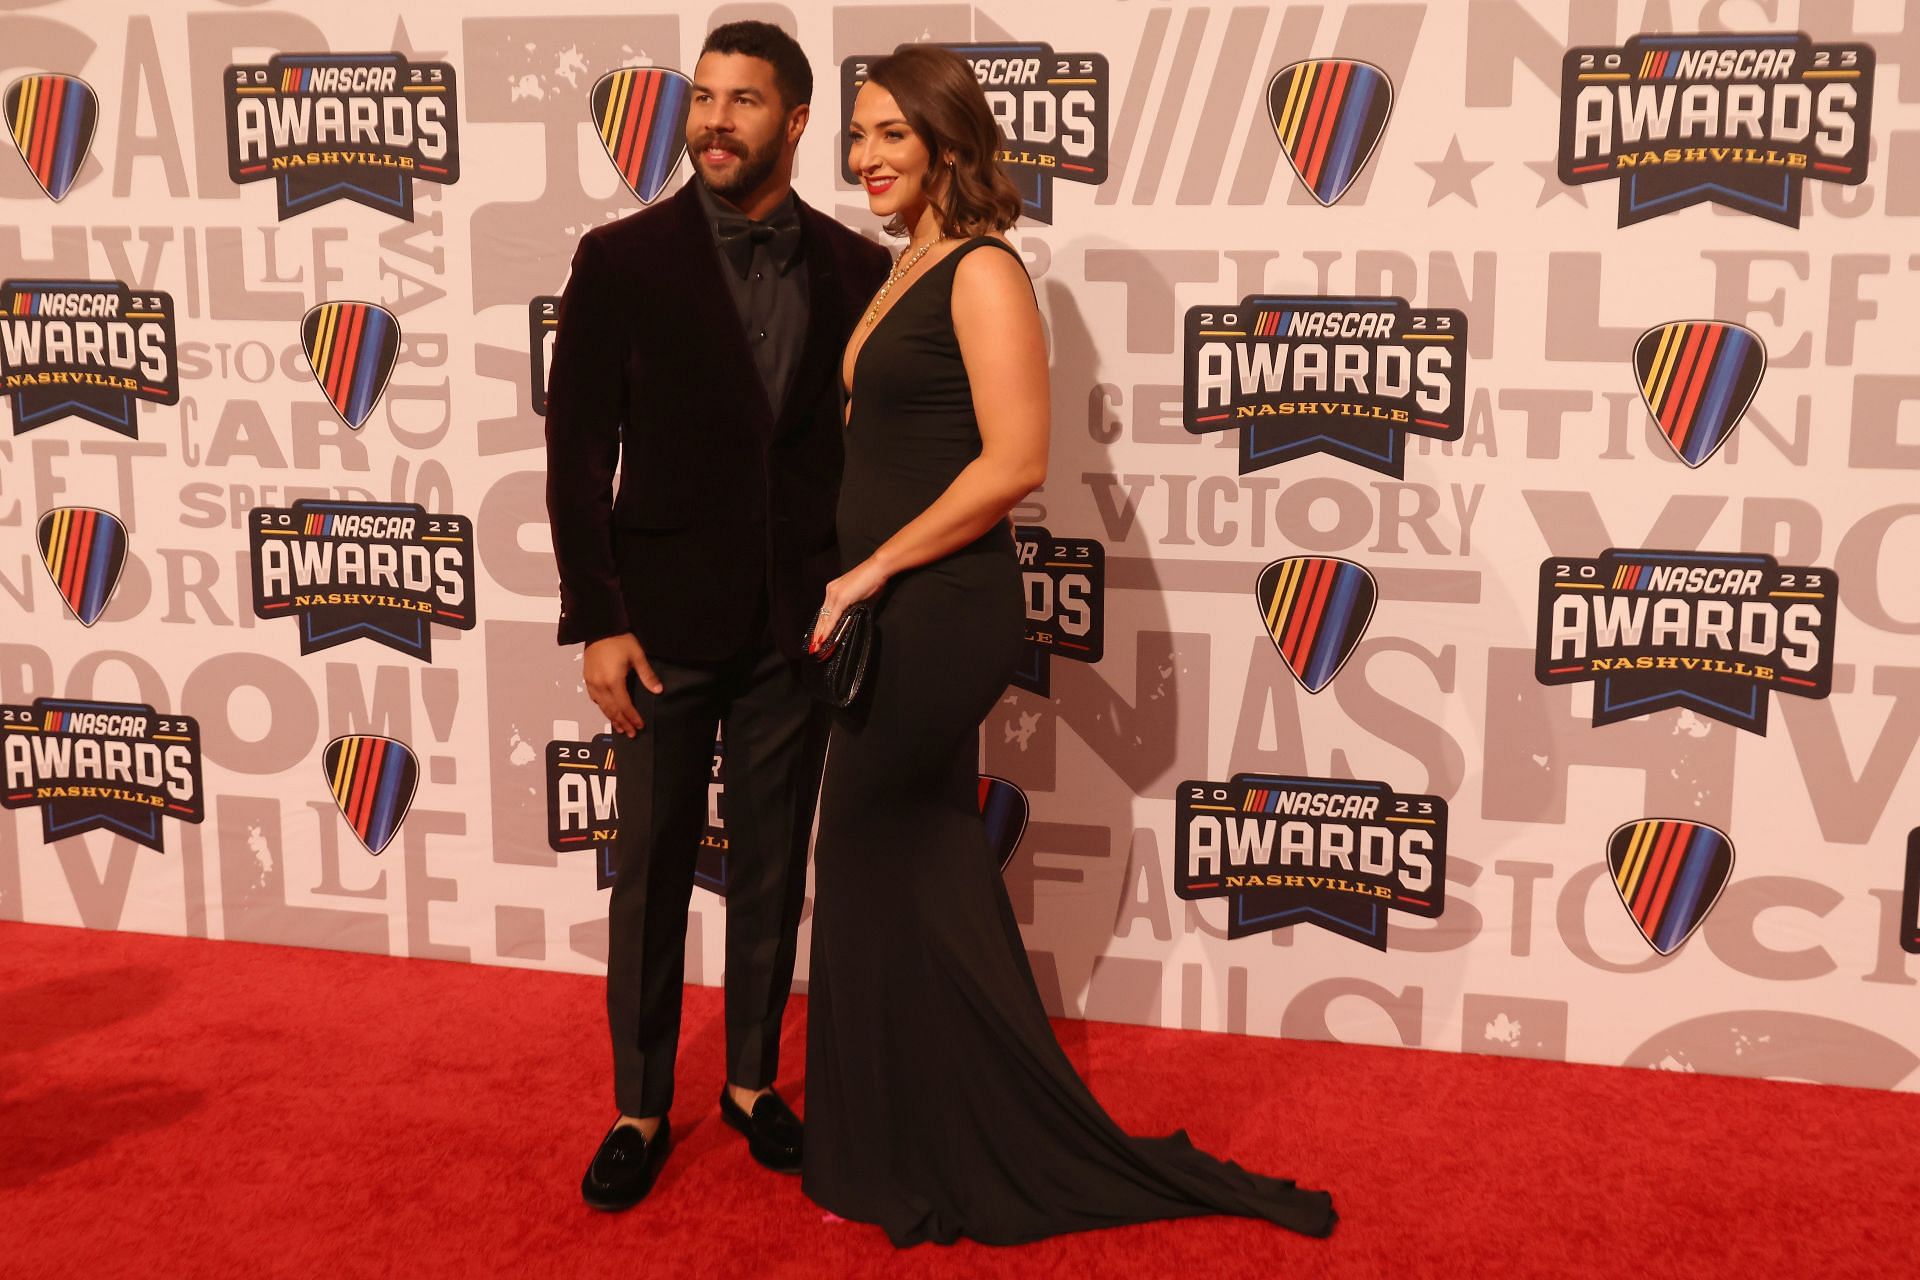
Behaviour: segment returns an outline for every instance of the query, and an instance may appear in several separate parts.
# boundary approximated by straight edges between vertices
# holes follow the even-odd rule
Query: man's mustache
[[[746,147],[737,141],[714,133],[708,133],[700,136],[696,141],[694,150],[701,151],[712,149],[722,149],[744,158],[747,153]]]

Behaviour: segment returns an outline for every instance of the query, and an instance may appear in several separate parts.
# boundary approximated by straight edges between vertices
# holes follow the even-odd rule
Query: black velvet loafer
[[[629,1209],[645,1197],[651,1189],[671,1147],[670,1124],[664,1116],[652,1139],[648,1141],[635,1127],[616,1124],[603,1139],[582,1181],[581,1190],[584,1201],[593,1208],[611,1212]]]
[[[721,1116],[726,1123],[746,1136],[750,1154],[765,1167],[781,1173],[797,1173],[801,1170],[803,1131],[802,1122],[776,1093],[770,1092],[758,1098],[750,1115],[733,1101],[729,1089],[723,1086],[720,1101]]]

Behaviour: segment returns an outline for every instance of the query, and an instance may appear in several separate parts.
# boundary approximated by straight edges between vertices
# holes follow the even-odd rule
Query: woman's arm
[[[989,250],[972,252],[956,267],[951,304],[953,326],[969,381],[982,444],[982,452],[963,469],[935,501],[856,566],[828,586],[824,608],[813,629],[816,643],[831,631],[848,605],[874,596],[894,574],[937,560],[971,543],[1007,516],[1013,506],[1044,481],[1047,467],[1050,404],[1046,351],[1030,279],[1014,255]]]

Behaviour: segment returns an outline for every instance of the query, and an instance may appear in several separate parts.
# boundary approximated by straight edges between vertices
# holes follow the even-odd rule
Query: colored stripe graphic
[[[1634,365],[1644,403],[1677,456],[1690,467],[1702,466],[1731,434],[1752,401],[1767,366],[1765,346],[1754,332],[1741,326],[1717,321],[1678,321],[1646,331],[1635,344]]]
[[[391,375],[400,345],[400,329],[392,313],[375,304],[356,302],[324,303],[309,310],[302,324],[303,348],[315,377],[331,405],[348,425],[357,429],[368,419]]]
[[[1624,562],[1616,566],[1611,589],[1622,591],[1647,589],[1651,585],[1652,566]]]
[[[1345,59],[1310,59],[1282,68],[1270,83],[1268,93],[1269,114],[1284,155],[1305,187],[1323,207],[1332,205],[1342,197],[1367,162],[1383,134],[1392,109],[1393,87],[1385,73],[1368,63]]]
[[[88,154],[98,117],[98,99],[89,85],[75,77],[59,74],[34,74],[13,81],[0,99],[16,149],[41,189],[56,202],[70,191]]]
[[[1009,865],[1024,833],[1029,818],[1029,803],[1025,794],[1017,785],[996,776],[983,774],[978,777],[977,802],[990,844],[994,849],[1002,871]]]
[[[328,744],[322,756],[334,800],[351,829],[371,854],[380,854],[395,836],[410,807],[418,781],[418,763],[411,749],[397,740],[373,735],[347,735]]]
[[[1337,558],[1301,556],[1276,561],[1262,569],[1255,592],[1267,630],[1286,666],[1309,692],[1316,693],[1329,685],[1363,636],[1377,601],[1377,586],[1371,574],[1359,564]]]
[[[69,507],[48,510],[39,520],[37,538],[44,565],[66,605],[82,624],[90,627],[100,617],[111,598],[125,564],[128,544],[124,524],[112,514],[91,508]]]
[[[664,68],[622,68],[599,78],[589,96],[593,120],[607,154],[627,187],[643,204],[650,204],[665,189],[686,150],[685,131],[692,83],[679,72]]]
[[[1707,824],[1671,819],[1643,819],[1617,828],[1609,840],[1608,860],[1617,893],[1645,939],[1662,955],[1672,954],[1687,940],[1708,914],[1730,877],[1734,850],[1726,834]]]

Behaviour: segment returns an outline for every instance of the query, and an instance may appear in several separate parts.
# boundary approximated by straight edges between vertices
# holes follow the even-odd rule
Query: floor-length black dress
[[[977,804],[978,726],[1006,687],[1024,637],[1024,591],[1007,524],[939,561],[896,575],[880,600],[869,688],[833,728],[820,807],[809,994],[804,1191],[840,1217],[881,1225],[897,1246],[959,1238],[1006,1245],[1076,1230],[1215,1212],[1255,1216],[1310,1235],[1326,1235],[1335,1219],[1329,1194],[1253,1173],[1194,1149],[1184,1132],[1148,1140],[1121,1132],[1078,1077],[1050,1029]],[[855,365],[838,524],[844,563],[851,567],[933,502],[981,448],[968,382],[950,319],[952,279],[965,254],[1005,242],[983,236],[960,245],[910,285],[867,336]]]

